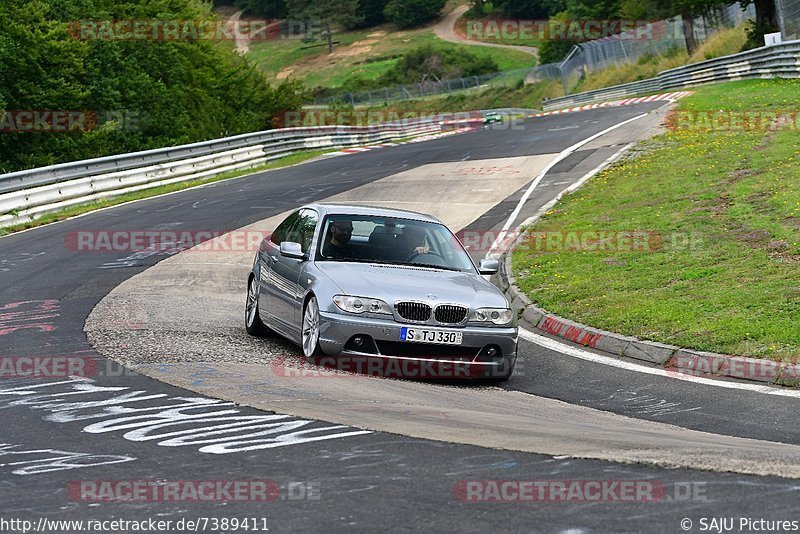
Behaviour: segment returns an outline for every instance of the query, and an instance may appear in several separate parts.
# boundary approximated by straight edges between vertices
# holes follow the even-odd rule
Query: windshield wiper
[[[401,262],[393,261],[364,258],[327,258],[323,257],[322,261],[341,262],[370,263],[380,265],[386,265],[404,267],[420,267],[459,272],[469,272],[462,269],[448,266],[436,265],[432,264],[414,263]]]
[[[460,269],[447,266],[429,264],[417,263],[412,263],[396,261],[384,260],[372,260],[368,263],[371,263],[381,265],[387,265],[403,267],[422,267],[456,271],[459,272],[464,272]]]
[[[399,264],[402,265],[417,267],[423,267],[443,270],[459,272],[465,272],[460,269],[448,266],[436,265],[430,264],[416,263],[411,264]]]

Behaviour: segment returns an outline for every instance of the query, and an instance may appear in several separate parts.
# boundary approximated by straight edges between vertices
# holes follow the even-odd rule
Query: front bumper
[[[320,347],[324,353],[339,360],[346,359],[351,362],[362,360],[383,360],[382,368],[372,365],[370,374],[381,374],[375,370],[390,370],[387,374],[426,378],[500,378],[510,374],[515,364],[517,353],[518,331],[516,327],[486,327],[476,326],[454,327],[438,326],[434,327],[462,332],[462,344],[458,346],[421,343],[405,343],[400,341],[400,331],[402,327],[424,327],[424,325],[402,324],[390,318],[386,319],[327,312],[321,312],[320,335]],[[371,341],[356,347],[351,341],[357,336]],[[492,346],[498,354],[490,357],[487,351]]]

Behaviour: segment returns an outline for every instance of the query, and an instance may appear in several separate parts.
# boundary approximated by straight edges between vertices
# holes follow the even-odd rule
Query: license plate
[[[429,329],[402,327],[400,333],[400,341],[406,342],[425,343],[452,345],[458,345],[462,344],[463,332],[437,329]]]

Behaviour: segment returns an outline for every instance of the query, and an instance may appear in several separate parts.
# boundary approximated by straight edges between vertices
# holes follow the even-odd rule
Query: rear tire
[[[257,278],[254,275],[250,277],[248,285],[248,291],[245,312],[245,324],[247,333],[252,336],[261,337],[267,336],[270,332],[263,323],[260,317],[259,310],[259,304],[258,300],[260,288]]]

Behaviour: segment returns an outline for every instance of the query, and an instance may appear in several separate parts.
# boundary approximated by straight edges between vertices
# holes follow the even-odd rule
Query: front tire
[[[302,347],[304,356],[308,360],[314,360],[324,355],[319,345],[320,331],[320,317],[318,304],[315,296],[311,296],[304,308],[302,324]]]
[[[514,354],[514,357],[509,361],[505,362],[505,364],[500,370],[495,369],[484,379],[490,384],[500,384],[510,379],[513,374],[515,367],[517,354]]]
[[[263,337],[269,334],[269,330],[263,323],[260,317],[258,297],[259,297],[259,284],[256,276],[251,276],[248,286],[248,291],[245,312],[245,324],[247,333],[252,336]]]

